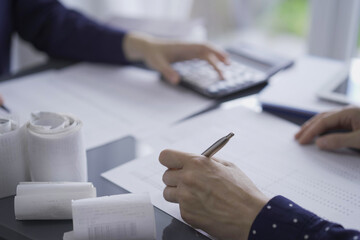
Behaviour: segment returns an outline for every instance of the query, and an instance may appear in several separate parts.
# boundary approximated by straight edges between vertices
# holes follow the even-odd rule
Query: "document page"
[[[32,112],[43,111],[56,112],[75,115],[82,120],[85,144],[87,149],[102,145],[128,135],[141,136],[147,136],[159,129],[197,112],[213,104],[211,100],[206,99],[188,90],[162,82],[157,73],[132,67],[125,67],[91,64],[84,63],[57,71],[49,71],[32,75],[0,84],[0,91],[5,99],[6,105],[19,119],[21,124],[25,123]]]
[[[110,116],[118,121],[124,126],[133,131],[135,136],[145,136],[150,133],[154,133],[155,129],[170,125],[213,104],[212,101],[181,87],[172,85],[160,80],[159,74],[155,72],[134,67],[122,67],[103,65],[88,64],[84,63],[62,70],[57,76],[54,82],[60,89],[73,95],[86,102],[91,106],[95,106],[102,111],[105,115]]]
[[[234,131],[235,135],[223,149],[217,153],[216,157],[235,163],[256,185],[263,192],[270,197],[282,195],[324,218],[340,223],[349,228],[360,229],[360,225],[358,219],[360,215],[360,155],[346,150],[334,152],[321,151],[313,145],[301,146],[294,139],[294,135],[300,127],[265,113],[258,113],[239,107],[227,110],[216,110],[168,129],[148,141],[154,148],[154,154],[128,163],[106,172],[102,176],[120,186],[132,192],[149,192],[154,205],[177,219],[181,220],[178,204],[168,203],[163,199],[162,192],[165,186],[162,181],[162,175],[166,169],[158,162],[158,157],[161,150],[167,148],[200,154],[204,150],[217,140],[230,132]]]

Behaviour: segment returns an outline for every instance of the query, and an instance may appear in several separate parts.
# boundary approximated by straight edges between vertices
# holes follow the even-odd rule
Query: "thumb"
[[[157,61],[155,61],[151,64],[154,69],[158,71],[164,76],[166,80],[173,84],[178,84],[180,80],[180,76],[179,75],[164,58],[158,58]]]
[[[341,148],[351,147],[352,148],[356,148],[360,149],[360,131],[355,131],[357,132],[331,134],[321,137],[320,137],[316,140],[316,144],[320,149],[329,150],[333,150]]]
[[[166,80],[173,84],[178,84],[180,80],[180,76],[170,65],[165,68],[163,68],[159,70],[161,74],[165,77]]]

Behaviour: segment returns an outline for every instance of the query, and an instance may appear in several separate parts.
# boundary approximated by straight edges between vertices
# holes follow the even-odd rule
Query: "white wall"
[[[360,0],[311,0],[311,24],[308,47],[310,54],[323,57],[327,57],[346,61],[355,56],[357,51],[357,46],[358,34],[360,19]]]

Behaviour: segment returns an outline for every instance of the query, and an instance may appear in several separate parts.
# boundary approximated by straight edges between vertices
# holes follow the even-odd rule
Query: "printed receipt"
[[[150,196],[147,194],[123,194],[119,195],[107,196],[98,198],[77,200],[72,202],[73,224],[74,231],[65,233],[63,239],[66,240],[83,240],[87,239],[98,240],[149,240],[156,239],[155,216],[153,206],[150,201]]]
[[[46,220],[72,219],[72,210],[71,205],[73,200],[88,198],[96,198],[96,189],[92,183],[84,182],[21,182],[17,188],[17,194],[15,197],[14,203],[15,215],[17,220]]]

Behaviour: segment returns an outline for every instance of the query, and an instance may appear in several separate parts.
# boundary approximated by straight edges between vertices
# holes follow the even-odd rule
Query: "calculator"
[[[293,62],[292,60],[259,48],[245,44],[244,44],[226,49],[230,59],[230,65],[226,65],[220,62],[218,65],[224,76],[224,79],[220,79],[217,72],[212,67],[210,64],[203,60],[196,59],[179,62],[173,64],[173,68],[180,74],[181,78],[180,85],[190,89],[204,96],[216,99],[223,98],[264,83],[273,75],[281,70],[292,66]]]

